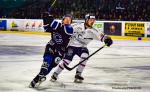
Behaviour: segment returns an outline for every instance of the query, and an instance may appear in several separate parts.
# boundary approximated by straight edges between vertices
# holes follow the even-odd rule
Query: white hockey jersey
[[[82,47],[87,47],[87,44],[91,42],[93,40],[98,40],[103,42],[104,38],[104,33],[103,33],[100,31],[93,28],[89,28],[85,29],[84,23],[77,23],[72,25],[74,30],[74,32],[71,39],[70,38],[69,46]]]

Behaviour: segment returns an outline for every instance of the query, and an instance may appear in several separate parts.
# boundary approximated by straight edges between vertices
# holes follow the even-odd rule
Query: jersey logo
[[[72,35],[73,33],[73,29],[71,25],[65,25],[64,28],[65,33],[69,35]]]
[[[54,41],[58,44],[62,44],[63,42],[62,36],[60,34],[56,33],[55,33],[53,37]]]

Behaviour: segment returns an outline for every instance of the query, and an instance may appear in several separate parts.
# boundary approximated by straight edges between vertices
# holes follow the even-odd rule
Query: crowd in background
[[[149,21],[150,19],[150,0],[56,0],[56,3],[51,8],[51,4],[52,4],[54,0],[44,0],[42,3],[41,1],[39,2],[33,3],[29,5],[22,7],[18,9],[13,10],[9,15],[6,16],[9,18],[27,18],[38,19],[42,17],[42,13],[46,11],[50,11],[56,18],[61,18],[64,14],[69,13],[70,13],[77,19],[83,19],[85,14],[88,13],[93,13],[95,14],[97,19],[100,20],[113,20],[134,21]]]

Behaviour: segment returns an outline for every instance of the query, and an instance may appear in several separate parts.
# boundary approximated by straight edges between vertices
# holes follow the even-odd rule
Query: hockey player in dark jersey
[[[41,67],[40,71],[36,77],[32,80],[29,86],[29,87],[34,88],[39,86],[42,82],[46,80],[46,75],[48,75],[52,69],[56,66],[57,66],[57,65],[64,55],[64,53],[69,42],[70,38],[73,33],[73,29],[71,25],[70,25],[72,21],[72,16],[68,14],[63,17],[62,22],[63,23],[57,22],[59,21],[54,20],[53,16],[52,16],[48,13],[44,13],[43,17],[44,27],[45,31],[47,32],[51,32],[51,40],[47,43],[43,57],[43,63]]]

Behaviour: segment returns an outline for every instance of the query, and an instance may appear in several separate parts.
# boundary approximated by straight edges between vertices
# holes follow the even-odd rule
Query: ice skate
[[[79,75],[75,75],[75,79],[74,82],[77,83],[82,83],[84,79],[83,77]]]
[[[54,72],[54,73],[51,77],[50,81],[53,82],[55,82],[57,80],[58,74]]]
[[[40,78],[40,79],[36,81],[36,80],[31,81],[30,86],[29,84],[29,88],[35,88],[39,87],[40,84],[46,80],[46,77],[44,77]]]

